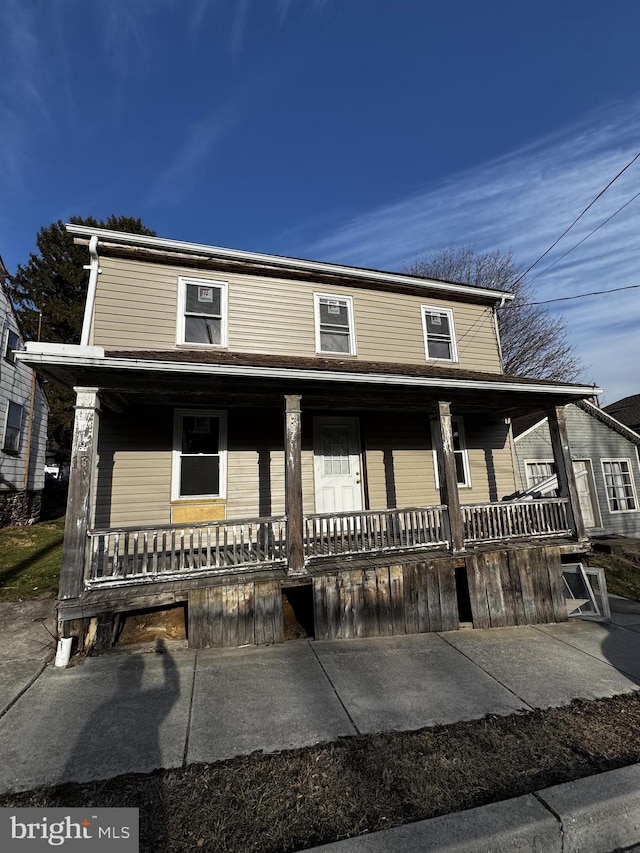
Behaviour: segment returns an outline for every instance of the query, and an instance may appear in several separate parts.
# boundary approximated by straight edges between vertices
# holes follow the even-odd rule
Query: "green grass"
[[[62,554],[62,546],[64,527],[64,518],[28,526],[14,526],[0,529],[0,601],[12,601],[36,599],[55,592],[57,588]]]
[[[640,554],[629,552],[622,554],[613,554],[595,553],[591,556],[589,561],[591,565],[601,567],[605,569],[608,592],[613,594],[640,601]]]

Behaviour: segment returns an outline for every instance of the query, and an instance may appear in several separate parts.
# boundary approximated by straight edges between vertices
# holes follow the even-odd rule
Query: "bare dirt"
[[[0,797],[0,807],[84,806],[88,807],[131,806],[140,808],[141,851],[179,853],[193,849],[221,853],[283,853],[514,797],[545,787],[640,761],[640,695],[634,694],[593,701],[576,701],[565,707],[435,727],[413,732],[351,737],[313,747],[265,755],[259,752],[220,763],[195,765],[149,774],[130,774],[103,782],[69,785]]]

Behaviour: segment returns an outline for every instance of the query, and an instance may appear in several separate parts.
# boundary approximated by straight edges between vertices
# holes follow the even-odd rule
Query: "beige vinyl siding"
[[[152,409],[130,409],[124,416],[102,411],[99,417],[98,436],[98,454],[95,499],[95,524],[97,528],[107,527],[160,525],[170,523],[171,473],[171,460],[173,411],[165,408]]]
[[[377,509],[406,506],[439,504],[440,499],[436,484],[428,414],[406,413],[401,420],[394,413],[369,414],[362,421],[366,454],[366,464],[370,509]],[[461,503],[479,503],[499,500],[515,491],[516,483],[510,441],[509,427],[502,421],[486,423],[463,418],[471,480],[471,488],[461,487],[459,491]]]
[[[133,409],[121,416],[107,412],[100,415],[95,510],[95,527],[144,526],[169,524],[171,520],[171,487],[174,408],[159,407],[155,409]],[[227,491],[226,514],[227,519],[284,514],[284,483],[283,412],[261,410],[258,428],[254,410],[236,409],[228,411]],[[314,509],[313,454],[310,442],[303,449],[303,503],[305,512],[312,513]]]
[[[375,509],[438,504],[440,499],[435,484],[428,416],[417,413],[405,413],[400,420],[395,413],[385,412],[379,414],[371,413],[361,418],[361,426],[366,456],[366,467],[370,509]]]
[[[470,503],[499,501],[516,491],[517,487],[511,447],[510,427],[503,420],[482,422],[463,419],[466,437],[471,477],[471,488],[460,488],[460,499],[462,503]]]
[[[258,517],[285,514],[284,440],[284,410],[260,410],[258,419],[254,410],[235,409],[228,412],[228,453],[227,518]],[[303,490],[303,507],[305,512],[312,513],[314,509],[313,452],[307,436],[308,429],[303,429],[302,468]]]
[[[212,271],[104,257],[101,261],[102,273],[98,280],[92,337],[92,344],[113,349],[170,349],[176,347],[178,278],[182,276],[228,282],[230,351],[310,357],[315,355],[314,292],[353,297],[357,354],[355,358],[362,360],[424,364],[426,360],[421,311],[421,305],[453,309],[459,364],[462,368],[497,372],[501,370],[491,307],[454,300],[304,282],[287,279],[216,273]]]
[[[100,414],[95,516],[95,527],[147,526],[171,523],[171,478],[173,435],[173,407],[159,407],[155,409],[132,409],[122,416],[107,412]],[[370,509],[438,504],[428,414],[404,413],[400,419],[394,412],[374,413],[361,414],[360,425],[366,465]],[[284,514],[284,480],[283,413],[276,410],[261,410],[258,423],[253,409],[228,410],[227,490],[226,519]],[[509,445],[509,428],[502,420],[489,424],[464,420],[472,487],[459,489],[461,502],[470,503],[499,500],[516,490],[513,459]],[[312,434],[313,412],[303,417],[302,468],[304,513],[315,513],[314,475]]]

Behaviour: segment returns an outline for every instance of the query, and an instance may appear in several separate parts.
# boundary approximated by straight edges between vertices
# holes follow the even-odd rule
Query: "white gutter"
[[[560,385],[552,386],[522,383],[417,376],[393,374],[359,373],[297,368],[263,367],[247,365],[232,365],[166,361],[145,359],[102,357],[89,357],[71,354],[69,345],[66,353],[55,354],[50,349],[46,352],[38,351],[39,344],[28,342],[26,350],[16,352],[16,358],[33,366],[85,367],[103,369],[177,373],[182,374],[305,380],[324,382],[361,383],[384,385],[493,391],[511,391],[569,395],[580,398],[603,392],[593,386]]]
[[[89,270],[89,281],[83,321],[80,346],[88,346],[90,337],[98,276],[101,272],[97,250],[98,244],[98,236],[94,234],[91,237],[89,242],[90,264],[82,267]]]
[[[266,264],[287,269],[348,276],[375,282],[383,282],[393,284],[405,284],[430,290],[439,290],[447,293],[473,295],[491,299],[496,302],[510,301],[515,298],[511,293],[450,282],[419,278],[415,276],[321,262],[243,251],[124,232],[119,232],[66,223],[66,229],[70,234],[87,238],[95,236],[102,240],[121,245],[129,245],[194,255],[209,255],[212,259],[231,260],[250,263]]]

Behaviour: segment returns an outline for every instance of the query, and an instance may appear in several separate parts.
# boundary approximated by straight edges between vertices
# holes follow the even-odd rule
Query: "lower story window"
[[[456,474],[458,486],[463,487],[471,487],[471,482],[469,461],[464,430],[464,426],[461,418],[451,418],[453,445],[453,451],[456,470]],[[436,489],[440,486],[437,455],[434,448],[433,454],[435,481]]]
[[[8,453],[18,454],[20,447],[23,413],[23,407],[17,403],[9,402],[5,427],[3,445],[3,450]]]
[[[627,458],[616,460],[603,460],[602,464],[609,510],[615,512],[635,511],[637,507],[637,500],[630,462]]]
[[[211,498],[224,497],[226,476],[226,414],[221,412],[190,410],[179,410],[175,412],[173,466],[173,499],[202,497]]]

